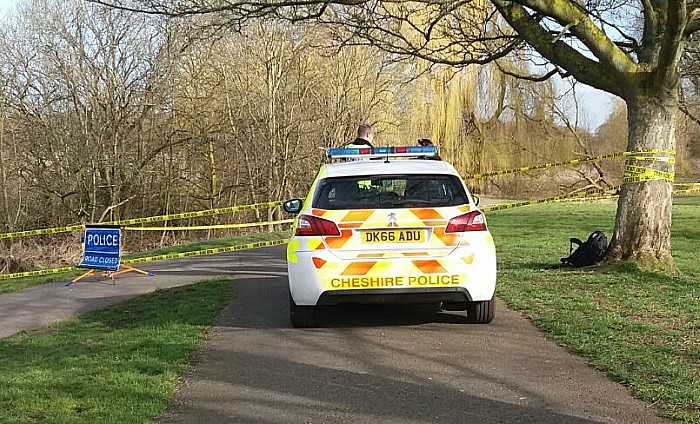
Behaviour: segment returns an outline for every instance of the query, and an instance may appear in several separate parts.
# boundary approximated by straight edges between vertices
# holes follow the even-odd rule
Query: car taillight
[[[482,231],[486,230],[486,222],[483,213],[479,211],[472,211],[465,214],[452,218],[449,222],[445,230],[445,233],[454,233],[470,231]]]
[[[332,221],[309,215],[300,215],[298,218],[298,223],[295,235],[298,236],[340,236],[340,232],[338,226]]]

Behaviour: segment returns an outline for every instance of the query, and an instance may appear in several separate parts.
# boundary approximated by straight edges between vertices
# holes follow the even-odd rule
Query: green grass
[[[188,244],[135,253],[124,255],[124,259],[130,259],[174,253],[179,253],[233,245],[238,245],[270,240],[275,240],[289,237],[289,232],[278,231],[280,232],[260,233],[255,233],[239,236],[207,240]],[[5,280],[0,280],[0,294],[8,293],[44,284],[60,281],[67,281],[81,274],[82,273],[77,271],[44,276],[20,278]]]
[[[64,273],[50,275],[35,277],[16,278],[14,279],[0,280],[0,294],[9,293],[44,284],[46,284],[58,281],[67,281],[75,277],[81,273],[78,272],[68,272]]]
[[[632,388],[637,397],[662,407],[668,416],[681,422],[700,423],[700,259],[700,198],[679,198],[674,207],[673,242],[674,259],[682,274],[675,276],[659,273],[642,272],[634,264],[625,264],[620,268],[551,269],[568,253],[570,237],[586,238],[590,232],[599,229],[611,236],[615,213],[615,204],[551,204],[495,211],[488,214],[489,226],[496,240],[499,262],[499,296],[515,309],[527,316],[554,338],[588,359],[590,363]]]
[[[176,388],[178,376],[188,368],[189,361],[200,345],[205,331],[230,296],[231,286],[229,279],[218,278],[183,287],[157,291],[122,303],[44,328],[0,340],[0,422],[5,423],[148,423],[163,411]]]
[[[551,267],[568,254],[569,237],[585,238],[592,230],[601,229],[611,236],[616,205],[612,204],[547,204],[488,213],[489,225],[496,241],[499,258],[499,296],[536,323],[552,337],[588,359],[590,363],[633,389],[636,397],[664,408],[668,416],[684,423],[700,423],[700,224],[700,197],[677,198],[674,208],[673,249],[680,275],[643,272],[630,263],[615,269],[600,267],[571,270]],[[187,358],[194,350],[204,328],[228,293],[221,281],[169,291],[163,291],[38,332],[0,340],[0,422],[146,422],[160,412],[173,392],[177,374],[186,368]],[[185,251],[223,245],[249,243],[256,239],[231,239],[173,248]],[[287,234],[276,234],[268,239],[281,238]]]

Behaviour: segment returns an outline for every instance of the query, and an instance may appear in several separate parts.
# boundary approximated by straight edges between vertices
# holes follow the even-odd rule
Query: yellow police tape
[[[175,259],[188,257],[208,255],[229,252],[259,248],[280,245],[289,243],[290,239],[282,239],[270,241],[266,241],[247,244],[206,249],[194,251],[159,255],[142,258],[130,259],[121,262],[128,265],[155,261]]]
[[[619,190],[622,186],[615,186],[600,191],[597,196],[589,196],[581,197],[579,193],[572,193],[572,194],[556,196],[547,198],[523,201],[499,204],[487,205],[482,208],[482,211],[492,211],[512,208],[522,206],[546,203],[580,202],[591,200],[601,200],[616,196],[618,195],[605,195],[604,192],[609,191],[614,191]]]
[[[614,194],[606,195],[602,194],[597,196],[577,197],[574,195],[566,195],[540,199],[525,201],[489,205],[487,205],[481,208],[482,211],[487,212],[512,208],[537,204],[550,203],[559,203],[582,202],[616,199],[620,194]],[[671,193],[675,195],[682,194],[689,194],[700,193],[700,188],[691,189],[675,190]],[[616,186],[605,191],[618,189],[622,186]],[[700,185],[700,183],[690,183],[693,185]]]
[[[255,223],[227,224],[223,224],[200,226],[172,227],[123,227],[122,230],[141,231],[167,231],[171,230],[176,231],[202,230],[219,229],[245,228],[271,225],[286,224],[294,222],[294,219],[287,219],[285,220],[270,221]]]
[[[128,265],[163,260],[207,255],[251,249],[286,244],[288,243],[290,239],[278,239],[280,240],[267,241],[231,246],[220,247],[187,252],[167,254],[131,259],[123,260],[122,263]],[[81,270],[76,267],[62,267],[57,268],[17,273],[0,275],[0,280],[12,279],[25,277],[50,275]]]
[[[269,241],[201,250],[188,252],[168,254],[126,260],[121,263],[129,265],[161,260],[173,259],[206,255],[279,245],[289,243],[290,239],[281,239],[279,240]],[[485,212],[501,210],[530,205],[548,203],[582,202],[613,199],[618,197],[618,194],[578,197],[575,195],[566,195],[534,200],[499,204],[487,205],[481,208]],[[62,267],[58,268],[41,270],[10,274],[0,274],[0,280],[4,280],[18,278],[49,275],[79,270],[79,268],[73,267]],[[687,194],[700,193],[700,188],[695,188],[691,189],[674,190],[672,194]],[[267,223],[256,223],[255,225],[265,225],[275,223],[281,223],[290,222],[294,220],[287,220],[283,221],[275,221]],[[680,183],[679,186],[700,186],[700,183]],[[605,191],[617,190],[620,186],[610,188]],[[166,229],[171,229],[174,227],[163,227]],[[244,225],[252,225],[254,224],[241,224]],[[190,229],[190,227],[183,227]]]
[[[675,164],[676,162],[675,157],[671,157],[665,156],[667,157],[639,156],[630,156],[630,160],[631,159],[642,161],[654,161],[663,162],[671,164]]]
[[[585,197],[578,197],[562,199],[554,200],[553,199],[552,203],[564,203],[585,202],[592,201],[605,200],[614,199],[620,196],[617,194],[612,194],[610,195],[604,195]]]
[[[676,150],[654,149],[643,150],[630,152],[622,152],[595,156],[567,161],[542,164],[486,173],[466,175],[464,179],[480,179],[488,177],[497,176],[530,171],[550,168],[569,165],[573,165],[597,161],[605,159],[630,156],[634,159],[640,160],[659,161],[671,163],[675,163],[675,158],[663,156],[664,157],[644,156],[635,156],[638,155],[653,155],[657,154],[670,155],[675,155]]]
[[[643,167],[630,165],[626,165],[623,181],[625,183],[635,183],[659,180],[663,180],[673,182],[674,180],[674,173],[660,171],[652,168]]]
[[[0,233],[0,239],[16,238],[32,236],[62,233],[85,229],[85,225],[83,224],[78,225],[59,227],[42,229],[21,231],[6,233]]]
[[[222,208],[182,213],[141,218],[128,219],[124,220],[112,221],[104,223],[100,223],[100,225],[113,225],[124,226],[136,224],[150,223],[197,217],[201,217],[215,215],[226,214],[245,210],[249,210],[279,206],[284,202],[280,201],[273,201],[269,202]]]
[[[182,213],[130,219],[104,222],[98,224],[103,225],[126,226],[130,225],[168,221],[172,220],[232,213],[238,211],[249,210],[279,206],[284,202],[281,201],[269,202],[229,207]],[[4,233],[0,233],[0,239],[14,238],[70,232],[78,230],[82,230],[87,227],[83,224],[70,226],[60,227]]]
[[[3,280],[19,278],[35,276],[40,276],[57,274],[67,272],[78,270],[78,268],[74,267],[62,267],[60,268],[46,269],[42,270],[32,271],[19,273],[7,274],[0,274],[0,280]]]
[[[572,165],[597,161],[603,159],[629,156],[633,159],[644,161],[658,161],[670,163],[675,163],[675,158],[667,156],[636,156],[640,155],[675,155],[676,150],[654,149],[629,152],[622,152],[567,161],[543,164],[488,173],[467,175],[464,179],[476,179],[568,165]],[[231,213],[239,211],[280,206],[283,201],[274,201],[261,203],[223,208],[131,219],[112,221],[100,223],[102,225],[129,226],[135,224],[142,224]],[[673,181],[674,175],[649,168],[639,167],[628,165],[626,169],[624,183],[632,183],[659,180]],[[86,229],[84,224],[68,226],[6,233],[0,233],[0,239],[15,238],[62,233]],[[269,223],[239,224],[233,224],[218,226],[170,227],[128,227],[124,229],[139,231],[190,230],[198,230],[218,228],[242,228],[267,225],[273,225]]]

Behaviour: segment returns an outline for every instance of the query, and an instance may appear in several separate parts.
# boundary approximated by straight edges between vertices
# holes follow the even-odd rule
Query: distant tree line
[[[400,60],[395,55],[361,46],[338,48],[328,27],[286,25],[263,20],[247,23],[237,33],[213,31],[200,38],[183,21],[165,16],[130,13],[79,0],[27,0],[2,22],[0,37],[0,228],[5,231],[128,218],[274,200],[304,195],[324,155],[324,148],[341,145],[351,139],[359,122],[376,126],[379,145],[411,144],[419,137],[429,137],[441,148],[441,155],[466,174],[565,159],[586,154],[608,152],[610,145],[624,151],[626,134],[619,107],[597,135],[583,130],[575,112],[578,106],[550,81],[538,82],[515,78],[514,71],[527,71],[528,62],[509,59],[506,73],[502,63],[456,69],[418,59]],[[569,172],[563,180],[554,172],[473,182],[475,190],[502,196],[531,196],[605,188],[620,178],[614,166],[607,175],[592,168]],[[281,216],[278,209],[209,220],[268,219]]]

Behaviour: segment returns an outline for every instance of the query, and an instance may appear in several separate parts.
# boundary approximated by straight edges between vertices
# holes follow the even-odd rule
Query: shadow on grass
[[[676,277],[678,275],[673,275],[665,271],[649,271],[640,269],[637,263],[630,261],[605,261],[595,265],[580,267],[573,267],[560,263],[536,261],[524,262],[501,267],[502,271],[511,270],[527,270],[544,271],[553,273],[570,274],[599,274],[604,275],[608,274],[616,278],[623,277],[641,278],[663,280]]]

